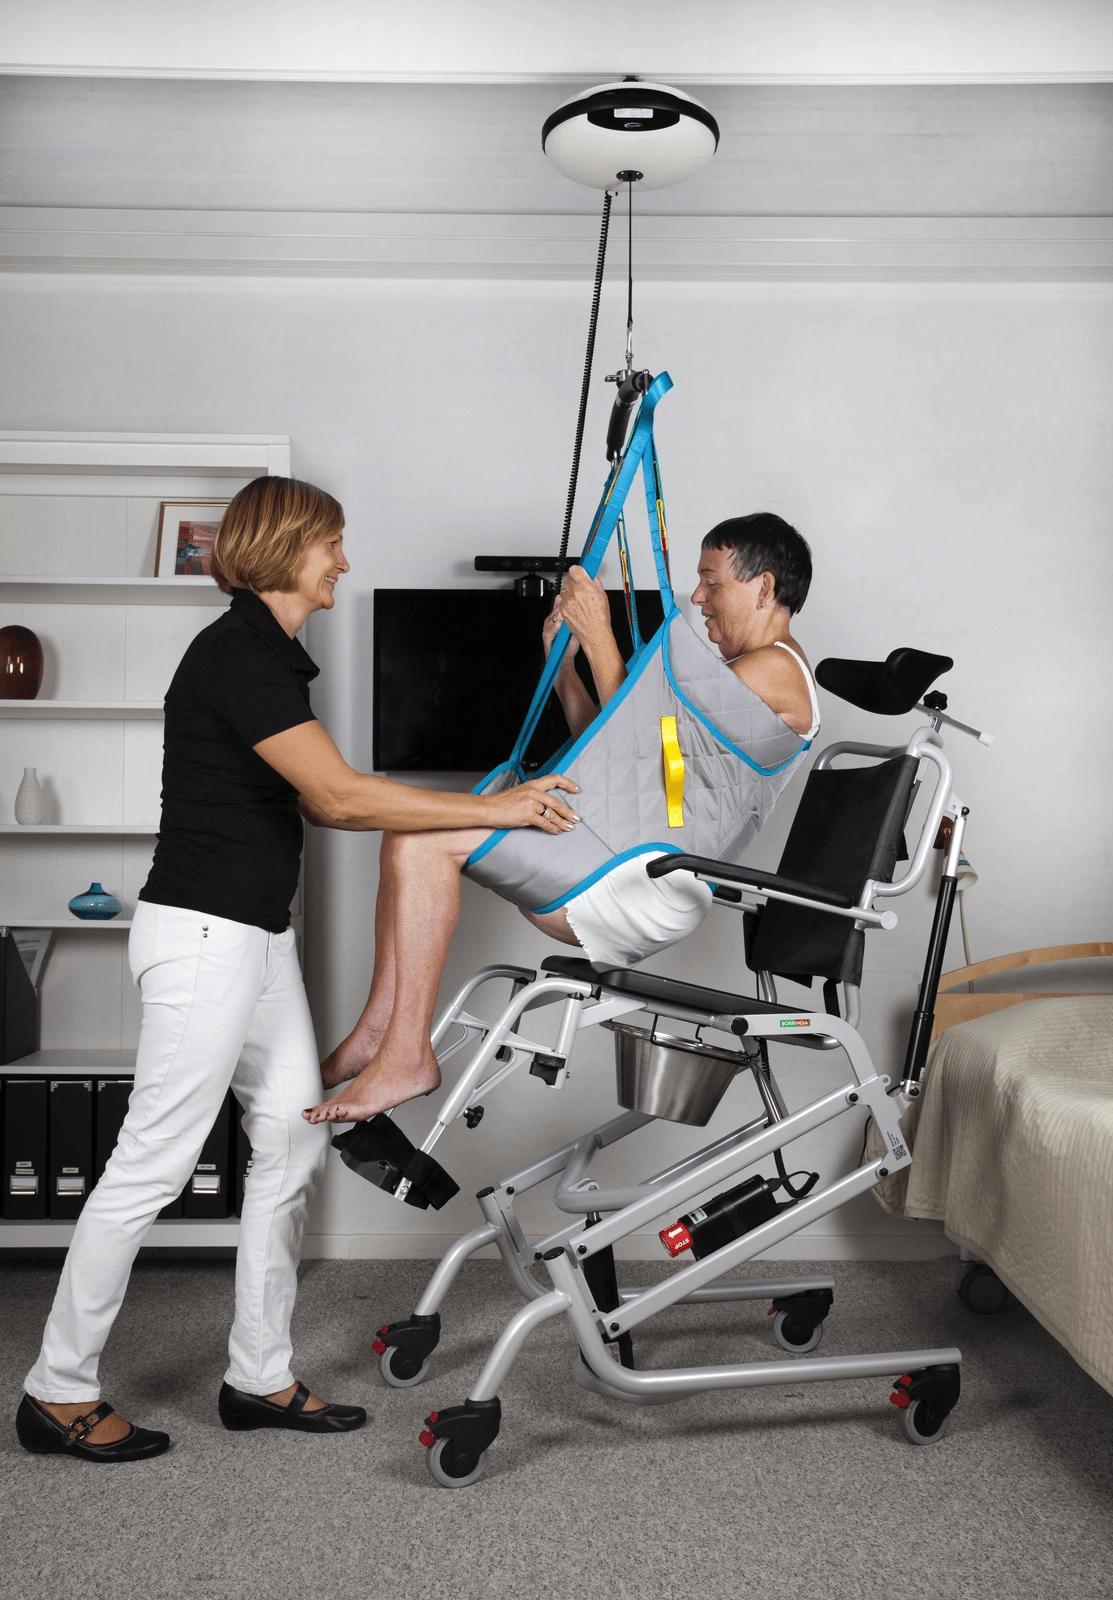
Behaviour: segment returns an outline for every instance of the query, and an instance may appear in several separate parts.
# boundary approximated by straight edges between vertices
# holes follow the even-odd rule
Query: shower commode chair
[[[898,1422],[907,1440],[920,1446],[942,1439],[959,1396],[960,1351],[946,1347],[827,1357],[814,1356],[833,1300],[832,1278],[719,1279],[910,1163],[898,1120],[919,1092],[954,896],[967,809],[955,794],[942,736],[944,723],[989,743],[991,738],[945,715],[946,697],[929,687],[951,660],[903,648],[881,663],[825,660],[815,674],[825,689],[876,715],[924,714],[904,745],[837,743],[824,749],[810,773],[776,874],[691,855],[666,854],[647,861],[650,876],[688,869],[714,885],[715,900],[744,914],[746,962],[757,978],[757,997],[724,992],[635,970],[603,968],[567,955],[548,958],[539,973],[515,966],[486,967],[465,984],[436,1024],[432,1043],[442,1065],[468,1045],[476,1047],[419,1150],[386,1115],[358,1124],[335,1141],[349,1165],[404,1203],[440,1206],[458,1189],[431,1152],[457,1118],[474,1128],[494,1087],[523,1066],[549,1086],[562,1086],[578,1032],[600,1024],[615,1032],[621,1115],[478,1193],[483,1222],[448,1249],[409,1318],[384,1325],[374,1343],[386,1382],[407,1388],[423,1381],[441,1334],[439,1310],[462,1262],[487,1244],[494,1244],[527,1303],[505,1326],[464,1404],[430,1412],[420,1436],[433,1477],[448,1488],[478,1480],[501,1424],[499,1387],[531,1331],[549,1318],[567,1316],[577,1350],[572,1377],[599,1394],[637,1403],[671,1400],[709,1389],[875,1377],[891,1379]],[[856,1027],[865,934],[897,924],[888,902],[922,880],[935,847],[946,851],[923,975],[900,1084],[876,1070]],[[632,1335],[652,1317],[675,1304],[770,1301],[774,1339],[796,1358],[646,1371],[635,1366]],[[609,1188],[590,1177],[594,1156],[660,1117],[703,1127],[735,1075],[754,1082],[762,1110],[729,1132],[638,1184]],[[833,1180],[787,1172],[783,1149],[840,1116],[860,1117],[864,1108],[880,1133],[884,1154]],[[770,1068],[769,1044],[844,1054],[844,1081],[800,1108],[789,1109]],[[618,1290],[613,1246],[663,1215],[680,1219],[660,1234],[678,1269],[649,1288]],[[555,1204],[570,1220],[538,1243],[527,1243],[514,1206],[519,1194],[556,1179]],[[824,1009],[802,1009],[777,1002],[774,975],[822,985]],[[493,1024],[468,1009],[479,987],[508,978],[511,999]],[[910,861],[902,837],[922,775],[936,780]],[[540,1044],[523,1031],[531,1012],[560,1006],[555,1042]],[[725,1037],[705,1042],[704,1029]],[[757,1173],[772,1162],[777,1176]]]

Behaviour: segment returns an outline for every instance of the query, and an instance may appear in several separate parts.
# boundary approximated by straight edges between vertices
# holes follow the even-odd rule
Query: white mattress
[[[1113,996],[1094,995],[1075,998],[1032,1000],[953,1027],[936,1040],[929,1055],[924,1094],[904,1120],[914,1151],[912,1167],[878,1187],[877,1199],[895,1214],[943,1221],[947,1236],[985,1260],[1020,1300],[1098,1382],[1113,1393]]]

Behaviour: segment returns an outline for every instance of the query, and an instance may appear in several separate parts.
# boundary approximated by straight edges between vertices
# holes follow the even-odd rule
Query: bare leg
[[[329,1090],[354,1077],[370,1064],[379,1050],[393,1011],[395,984],[395,951],[394,938],[395,902],[394,843],[397,835],[384,831],[380,851],[380,873],[375,916],[375,959],[370,992],[362,1014],[349,1034],[320,1065],[323,1087]]]
[[[543,933],[560,942],[579,947],[579,941],[569,924],[565,907],[559,907],[554,911],[538,915],[521,907],[521,914]]]
[[[430,1043],[431,1022],[446,955],[459,916],[461,868],[469,855],[489,834],[481,829],[394,835],[391,847],[393,893],[394,1005],[377,1053],[346,1090],[303,1113],[310,1122],[364,1120],[439,1087],[440,1071]]]

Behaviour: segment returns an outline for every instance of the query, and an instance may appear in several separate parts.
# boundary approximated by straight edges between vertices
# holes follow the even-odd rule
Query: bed
[[[1107,989],[1113,942],[1030,951],[965,968],[944,977],[937,1005],[936,1036],[928,1059],[923,1097],[908,1112],[904,1123],[913,1151],[913,1165],[874,1191],[880,1204],[897,1215],[943,1221],[946,1236],[984,1262],[1101,1386],[1113,1393],[1113,992],[1063,992],[1062,972],[1074,976],[1088,967]],[[1051,979],[1029,985],[1034,969],[1051,967]]]

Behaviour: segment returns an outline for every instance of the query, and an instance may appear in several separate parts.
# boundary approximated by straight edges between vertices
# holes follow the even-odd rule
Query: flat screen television
[[[543,664],[542,625],[552,606],[549,598],[522,598],[512,590],[377,589],[373,596],[373,765],[378,772],[486,772],[507,759],[531,701]],[[551,696],[527,755],[526,768],[534,771],[568,739],[568,730],[556,696]],[[625,659],[633,652],[623,592],[608,591],[616,639]],[[652,591],[637,596],[642,637],[649,638],[661,624],[663,611],[659,593]],[[582,651],[575,663],[593,698],[597,698]]]

